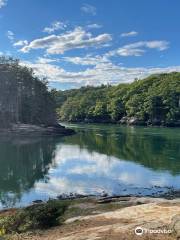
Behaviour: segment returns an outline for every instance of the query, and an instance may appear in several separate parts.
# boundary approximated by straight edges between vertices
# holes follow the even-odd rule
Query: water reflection
[[[88,125],[73,126],[78,130],[77,134],[72,136],[61,138],[46,138],[42,139],[22,138],[10,138],[0,139],[0,198],[1,206],[25,205],[36,199],[46,199],[49,197],[54,197],[62,193],[67,193],[74,192],[84,194],[98,194],[105,191],[111,194],[126,194],[131,193],[142,194],[150,194],[158,190],[156,186],[160,188],[172,186],[179,189],[180,187],[180,152],[179,145],[180,141],[179,130],[175,129],[127,128],[127,127]]]
[[[50,165],[52,162],[55,146],[54,142],[50,139],[44,139],[46,140],[38,139],[35,140],[31,138],[0,138],[0,198],[1,204],[5,206],[13,206],[16,202],[20,200],[24,192],[28,191],[33,187],[35,182],[43,178],[48,172]]]
[[[104,191],[110,194],[127,194],[132,193],[137,194],[141,193],[145,194],[149,194],[157,191],[157,188],[153,188],[153,186],[165,187],[168,186],[173,186],[177,188],[180,182],[180,176],[173,176],[167,172],[156,172],[142,166],[142,165],[120,159],[112,156],[108,156],[104,154],[100,154],[94,151],[90,152],[86,149],[82,149],[78,146],[70,145],[61,145],[57,146],[55,160],[57,164],[57,167],[52,167],[49,172],[49,183],[38,182],[35,187],[37,191],[42,192],[48,191],[51,196],[55,196],[58,194],[75,192],[81,194],[99,194]]]
[[[105,154],[109,156],[114,156],[120,159],[136,162],[154,170],[162,171],[166,170],[170,172],[174,175],[180,174],[180,129],[151,128],[131,127],[105,126],[107,125],[101,126],[93,125],[89,127],[85,124],[84,128],[82,124],[81,130],[78,135],[75,135],[65,141],[71,144],[78,144],[82,148],[86,148],[90,151],[96,151]]]

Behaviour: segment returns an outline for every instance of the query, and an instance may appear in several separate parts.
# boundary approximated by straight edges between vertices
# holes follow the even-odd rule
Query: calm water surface
[[[166,191],[170,186],[180,190],[180,129],[154,128],[132,127],[122,127],[114,125],[94,125],[72,124],[68,126],[78,131],[76,135],[60,138],[53,138],[49,137],[41,139],[27,138],[0,138],[0,208],[4,207],[21,206],[26,205],[37,199],[47,199],[50,197],[55,197],[63,193],[100,194],[104,191],[111,195],[116,194],[131,194],[146,195],[155,193],[158,191]]]

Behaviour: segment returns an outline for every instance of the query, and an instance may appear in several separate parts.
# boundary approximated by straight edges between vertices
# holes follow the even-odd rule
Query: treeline
[[[132,83],[128,84],[120,84],[116,86],[103,85],[99,87],[93,87],[89,86],[71,90],[63,91],[54,91],[58,116],[61,121],[78,122],[110,122],[114,123],[118,122],[126,124],[151,125],[180,126],[180,73],[176,72],[168,73],[152,75],[142,80],[136,80]]]
[[[41,125],[42,124],[54,124],[56,121],[55,104],[54,99],[52,95],[48,90],[46,82],[37,78],[33,73],[33,70],[19,64],[19,61],[11,58],[0,57],[0,128],[6,128],[10,127],[12,123],[20,123]]]

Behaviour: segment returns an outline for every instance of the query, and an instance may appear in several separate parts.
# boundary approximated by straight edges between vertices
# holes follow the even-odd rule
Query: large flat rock
[[[42,233],[37,235],[31,235],[28,239],[39,240],[137,240],[141,239],[146,240],[173,240],[180,238],[180,199],[168,200],[163,199],[143,198],[133,198],[128,200],[139,204],[98,214],[85,216],[81,216],[73,218],[67,219],[65,224],[61,226],[46,230]],[[144,232],[141,236],[135,234],[135,229],[140,226]],[[159,231],[169,231],[173,232],[170,234],[166,232],[156,233]],[[28,238],[17,238],[20,239],[26,239]],[[152,230],[156,232],[152,233]],[[146,230],[149,232],[144,231]]]

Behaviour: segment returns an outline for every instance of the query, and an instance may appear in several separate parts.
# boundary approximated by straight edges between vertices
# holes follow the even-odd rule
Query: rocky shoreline
[[[70,196],[62,199],[50,200],[46,202],[42,202],[38,201],[27,207],[20,209],[13,209],[5,210],[0,212],[0,228],[3,235],[3,239],[9,239],[18,240],[22,239],[43,240],[80,240],[84,239],[88,240],[97,239],[127,240],[132,239],[136,239],[135,229],[140,226],[145,229],[156,231],[161,230],[169,230],[169,234],[162,234],[156,235],[148,233],[141,237],[141,239],[145,239],[172,240],[180,237],[180,198],[169,200],[161,198],[143,197],[120,196],[118,197],[88,197],[81,195],[77,195],[75,196]]]
[[[135,117],[124,117],[118,122],[121,124],[131,125],[144,126],[155,126],[172,127],[180,127],[180,121],[176,121],[175,123],[175,121],[165,122],[158,119],[154,119],[150,121],[151,120],[145,121],[141,120]]]
[[[6,129],[0,129],[0,134],[2,135],[6,135],[11,134],[21,136],[53,136],[57,135],[58,136],[62,136],[71,135],[75,133],[75,131],[71,129],[65,127],[59,124],[51,125],[40,125],[40,126],[28,124],[14,124],[10,127]]]
[[[151,120],[146,121],[139,119],[136,117],[130,117],[124,116],[126,117],[122,117],[120,120],[116,121],[102,120],[96,121],[89,119],[86,118],[85,120],[80,122],[78,121],[73,121],[73,123],[86,123],[103,124],[107,124],[111,123],[112,124],[116,124],[132,126],[142,126],[153,127],[151,126],[160,127],[180,127],[180,122],[179,120],[175,121],[170,121],[168,122],[162,121],[158,119],[154,119],[150,121]]]

